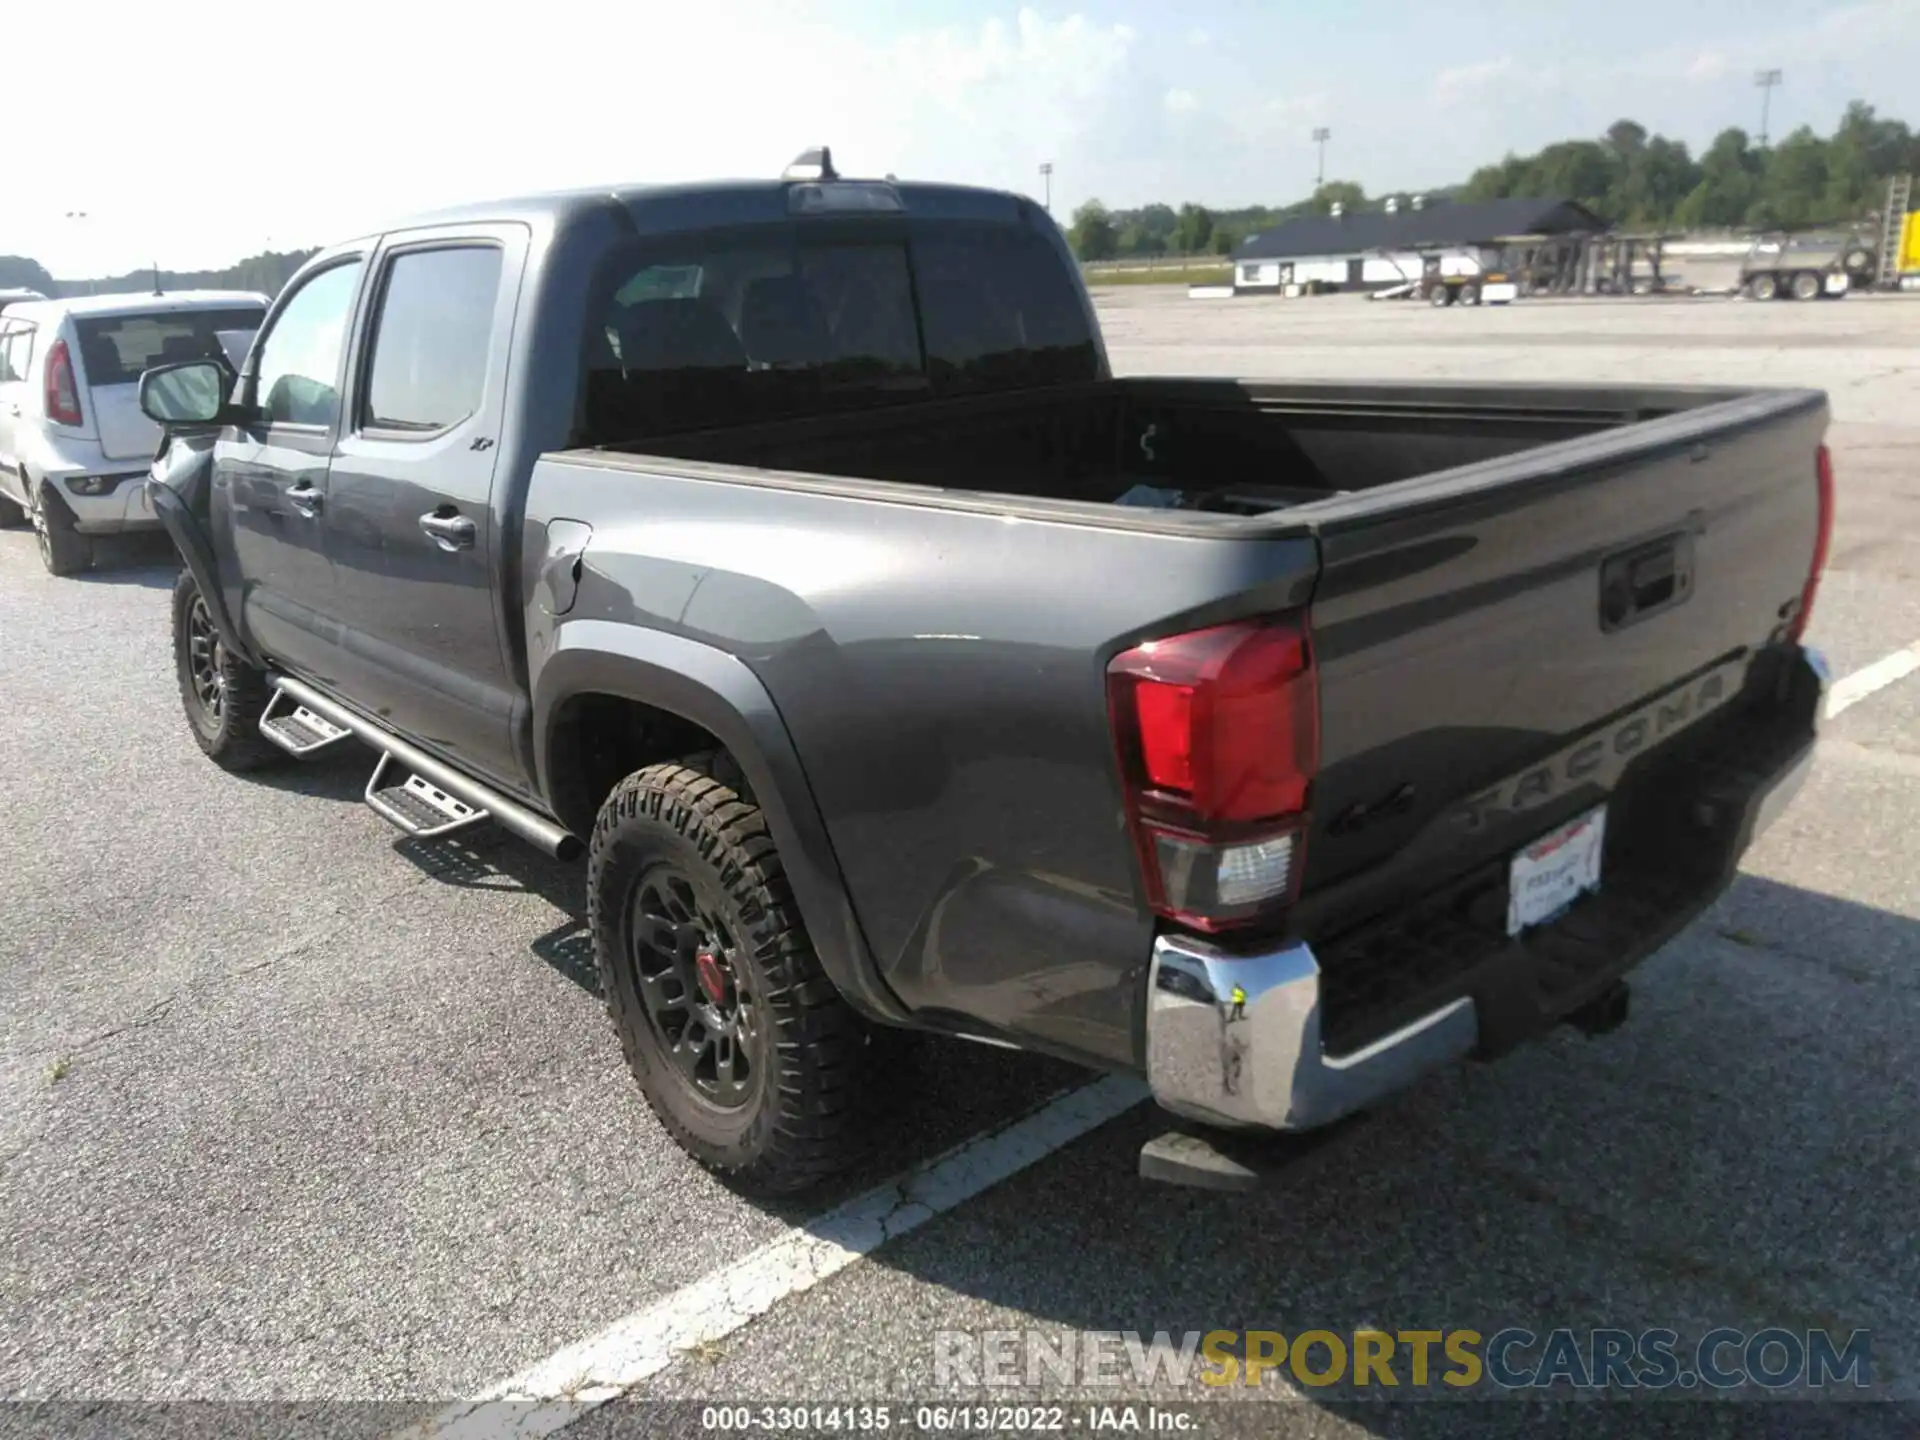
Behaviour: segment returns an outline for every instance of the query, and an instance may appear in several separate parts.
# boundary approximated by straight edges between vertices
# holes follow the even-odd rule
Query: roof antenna
[[[804,151],[792,161],[783,173],[783,179],[787,181],[830,181],[839,178],[832,164],[830,147],[821,146]]]
[[[157,298],[163,294],[157,262],[153,262],[151,267],[153,278],[153,293]]]

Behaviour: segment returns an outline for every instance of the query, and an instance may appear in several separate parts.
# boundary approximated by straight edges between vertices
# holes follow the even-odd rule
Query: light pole
[[[1326,127],[1316,127],[1312,132],[1312,139],[1317,144],[1319,155],[1316,188],[1324,186],[1326,144],[1330,137],[1330,129]]]
[[[1042,162],[1038,167],[1045,187],[1045,208],[1051,216],[1051,176],[1053,172],[1053,162]]]
[[[1775,87],[1783,83],[1783,71],[1777,68],[1760,70],[1755,73],[1754,82],[1763,92],[1762,113],[1759,140],[1759,147],[1764,150],[1768,145],[1769,116],[1771,91]]]

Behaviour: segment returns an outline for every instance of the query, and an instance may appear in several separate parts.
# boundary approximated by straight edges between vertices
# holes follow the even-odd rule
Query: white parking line
[[[1109,1076],[1064,1094],[1002,1128],[976,1137],[786,1234],[737,1261],[533,1365],[529,1369],[396,1434],[397,1440],[493,1440],[550,1435],[670,1365],[684,1351],[728,1336],[791,1295],[798,1294],[1102,1125],[1149,1097],[1139,1080]]]
[[[1830,718],[1837,715],[1866,697],[1920,669],[1920,640],[1833,683],[1829,690],[1826,714]]]

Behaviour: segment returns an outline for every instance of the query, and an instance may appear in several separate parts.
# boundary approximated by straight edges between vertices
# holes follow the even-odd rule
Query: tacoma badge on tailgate
[[[1743,656],[1720,665],[1462,803],[1453,812],[1456,825],[1469,832],[1481,830],[1490,819],[1532,810],[1585,783],[1610,785],[1637,753],[1693,724],[1737,693],[1748,660]]]

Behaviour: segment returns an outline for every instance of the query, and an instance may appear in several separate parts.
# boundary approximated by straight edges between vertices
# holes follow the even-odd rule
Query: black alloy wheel
[[[226,646],[208,603],[189,571],[182,570],[176,579],[172,607],[172,638],[177,685],[191,734],[204,753],[224,768],[238,772],[254,770],[287,758],[286,753],[260,732],[260,721],[273,695],[266,676]]]
[[[627,954],[647,1021],[679,1081],[706,1103],[724,1110],[738,1110],[749,1104],[766,1061],[761,1007],[738,940],[727,923],[722,902],[679,866],[667,860],[644,871],[635,886],[627,926]]]
[[[205,599],[196,593],[192,599],[187,618],[188,670],[194,695],[210,724],[217,727],[224,718],[226,705],[225,650],[215,630]]]

